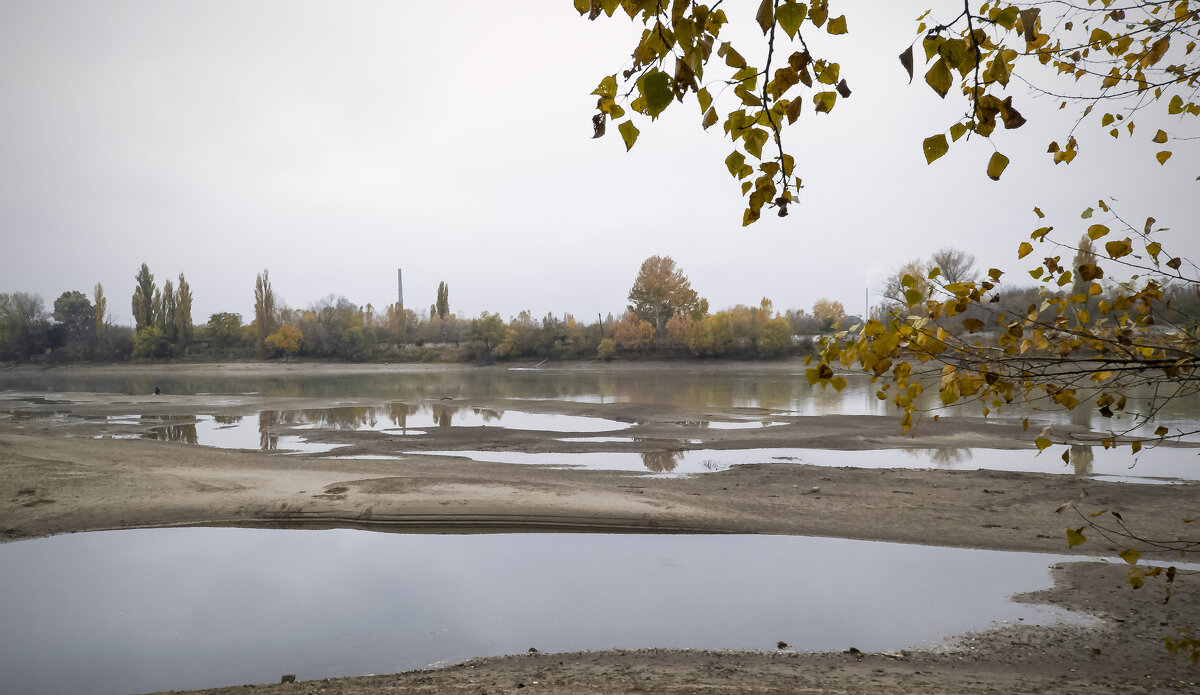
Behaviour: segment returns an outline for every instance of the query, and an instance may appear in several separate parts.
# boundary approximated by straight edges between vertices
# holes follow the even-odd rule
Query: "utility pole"
[[[403,310],[403,293],[402,276],[402,272],[399,267],[397,270],[398,294],[398,304],[400,309]]]

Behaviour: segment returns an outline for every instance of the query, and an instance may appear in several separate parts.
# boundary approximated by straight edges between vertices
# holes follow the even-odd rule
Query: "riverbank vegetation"
[[[145,263],[136,272],[131,303],[135,326],[116,325],[106,313],[107,301],[102,286],[95,285],[91,297],[79,291],[65,291],[48,309],[40,296],[20,292],[0,295],[0,361],[66,363],[79,361],[281,359],[297,358],[363,362],[485,362],[511,360],[670,359],[775,359],[815,354],[820,338],[864,323],[861,316],[849,315],[840,302],[818,297],[809,309],[778,310],[770,299],[713,311],[671,257],[651,256],[638,269],[623,310],[588,321],[567,313],[536,317],[526,310],[506,319],[488,310],[472,318],[451,311],[448,285],[441,283],[429,311],[415,311],[395,303],[378,309],[333,293],[299,310],[275,295],[267,270],[255,277],[253,317],[234,312],[213,312],[204,323],[192,323],[192,290],[183,273],[158,285]],[[980,276],[970,255],[948,248],[902,264],[876,290],[882,301],[871,309],[871,320],[919,310],[905,302],[906,290],[925,291],[929,275],[970,283]],[[1027,305],[1044,300],[1039,288],[1012,288],[986,307],[970,306],[951,322],[940,316],[925,317],[954,335],[978,331],[980,324],[970,320],[977,313],[1023,313]],[[1123,294],[1123,284],[1103,281],[1090,290],[1086,305],[1094,311]],[[1173,313],[1200,316],[1200,300],[1192,293],[1181,293],[1170,305]],[[1065,286],[1061,293],[1065,297],[1079,288]]]

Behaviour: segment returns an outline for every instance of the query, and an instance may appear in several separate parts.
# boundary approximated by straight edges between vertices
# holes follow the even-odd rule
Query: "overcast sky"
[[[146,261],[159,282],[184,271],[195,295],[194,320],[225,310],[251,317],[255,274],[268,267],[278,297],[300,309],[331,293],[380,308],[396,299],[396,267],[404,268],[406,307],[428,310],[440,280],[448,282],[451,310],[464,315],[569,312],[583,319],[622,310],[639,264],[647,255],[672,255],[715,309],[770,297],[778,308],[809,308],[818,296],[840,300],[852,312],[862,311],[864,291],[906,260],[951,244],[1012,272],[1030,267],[1014,250],[1038,224],[1030,209],[1039,204],[1068,241],[1087,228],[1078,213],[1101,196],[1115,196],[1131,220],[1153,215],[1176,230],[1164,239],[1167,248],[1197,258],[1197,160],[1180,144],[1164,167],[1156,164],[1149,139],[1158,126],[1177,136],[1199,136],[1197,122],[1139,116],[1135,142],[1110,140],[1093,117],[1078,131],[1084,150],[1070,167],[1053,165],[1044,148],[1073,125],[1055,101],[1034,99],[1015,81],[1009,88],[1030,123],[1018,131],[997,131],[993,142],[1013,160],[1000,183],[982,173],[993,146],[979,138],[927,167],[921,139],[946,129],[964,109],[961,101],[943,102],[918,78],[911,87],[896,57],[912,39],[923,4],[837,2],[851,33],[809,43],[840,63],[854,95],[816,119],[810,109],[785,135],[807,187],[792,215],[741,228],[741,192],[722,164],[732,147],[716,127],[704,134],[694,98],[674,106],[626,153],[614,127],[604,139],[590,140],[595,85],[623,67],[640,31],[626,20],[586,21],[564,0],[413,2],[0,0],[0,292],[35,291],[50,304],[61,292],[104,283],[113,320],[129,324],[134,273]],[[739,0],[723,7],[743,25],[742,53],[755,58],[754,2]],[[940,2],[942,19],[956,15],[955,2]]]

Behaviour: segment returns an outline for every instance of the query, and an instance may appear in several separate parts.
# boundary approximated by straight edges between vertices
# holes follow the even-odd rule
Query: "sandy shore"
[[[1200,512],[1200,485],[1140,485],[1077,479],[1070,476],[981,471],[836,468],[765,462],[685,478],[610,471],[560,470],[414,455],[399,461],[340,459],[216,449],[172,442],[91,438],[100,426],[83,420],[9,419],[0,421],[0,537],[11,540],[90,530],[181,525],[320,528],[349,527],[402,532],[579,531],[780,533],[1005,550],[1068,553],[1063,529],[1083,523],[1054,511],[1061,503],[1079,499],[1083,510],[1116,509],[1146,537],[1174,538],[1181,530],[1178,520]],[[256,692],[510,692],[531,687],[553,692],[825,692],[829,693],[1200,692],[1198,667],[1165,654],[1162,635],[1200,615],[1195,577],[1178,578],[1170,604],[1162,604],[1161,584],[1133,592],[1123,581],[1123,566],[1066,564],[1056,572],[1056,587],[1033,598],[1104,617],[1102,628],[1007,628],[964,638],[952,650],[893,655],[646,651],[527,655],[481,659],[434,671],[257,687]],[[784,446],[860,449],[877,448],[1027,447],[1031,435],[1012,422],[950,418],[922,429],[915,440],[901,436],[893,418],[865,416],[790,418],[784,427],[693,432],[707,448],[726,449]],[[552,403],[546,411],[638,421],[640,440],[679,435],[677,421],[697,414],[631,404]],[[521,433],[493,428],[454,428],[454,447],[533,452],[589,449],[593,444],[564,444],[557,433]],[[148,400],[133,396],[118,404],[84,394],[40,394],[54,409],[82,416],[137,411]],[[196,396],[169,396],[152,401],[157,413],[252,412],[262,404],[252,396],[213,403]],[[351,455],[385,454],[389,445],[367,433],[332,433]],[[1081,555],[1113,555],[1124,548],[1096,539],[1073,551]],[[412,449],[444,450],[450,435],[437,432]],[[312,403],[271,401],[273,407],[309,407]],[[198,365],[196,371],[254,368]],[[240,687],[203,691],[210,693],[246,692]]]

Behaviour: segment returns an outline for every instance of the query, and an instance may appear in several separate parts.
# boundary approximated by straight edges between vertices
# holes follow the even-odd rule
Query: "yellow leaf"
[[[1083,544],[1087,540],[1082,532],[1083,526],[1078,529],[1067,529],[1066,533],[1069,547],[1074,547]]]
[[[1105,246],[1105,250],[1111,258],[1116,259],[1132,253],[1132,245],[1129,239],[1106,242]]]
[[[1104,225],[1098,224],[1094,224],[1089,227],[1087,232],[1088,236],[1092,241],[1098,239],[1109,233],[1109,228]]]
[[[816,113],[829,113],[832,109],[836,101],[837,93],[830,91],[826,91],[815,94],[813,97]]]
[[[1039,207],[1035,207],[1033,210],[1039,219],[1043,219],[1045,216],[1043,212],[1041,211]]]
[[[714,108],[710,107],[704,116],[702,124],[703,128],[707,129],[718,121],[718,116]]]
[[[1052,441],[1045,437],[1037,437],[1035,440],[1035,444],[1040,451],[1044,450],[1052,445]]]
[[[836,391],[841,391],[847,386],[847,381],[844,377],[838,376],[833,378],[831,382]]]
[[[987,175],[993,180],[998,180],[1009,163],[1010,159],[998,152],[994,152],[989,161],[987,168]]]
[[[763,0],[757,13],[756,19],[764,34],[767,34],[774,22],[774,4],[773,0]]]
[[[1152,139],[1152,143],[1153,142],[1157,144],[1162,144],[1166,142],[1168,138],[1166,133],[1160,129]]]
[[[997,54],[990,66],[985,78],[985,82],[998,82],[1002,85],[1006,86],[1009,81],[1009,68],[1003,57]]]
[[[922,148],[928,163],[931,163],[945,154],[948,150],[948,144],[944,134],[938,134],[925,139],[922,144]]]
[[[627,120],[618,125],[618,129],[623,139],[628,152],[635,143],[640,132],[635,125],[631,121]]]
[[[1018,252],[1018,258],[1023,258],[1031,253],[1033,249],[1032,245],[1027,242],[1023,242],[1019,245]]]
[[[1156,158],[1160,165],[1164,164],[1172,155],[1172,151],[1161,151],[1156,154]]]
[[[1022,427],[1023,431],[1028,430],[1029,424],[1029,422],[1028,418],[1022,418]]]
[[[803,3],[789,1],[778,7],[776,11],[776,15],[778,23],[791,38],[795,38],[796,33],[807,15],[807,6]]]
[[[943,60],[940,57],[933,65],[926,74],[925,78],[927,83],[940,97],[944,98],[952,85],[953,79],[949,69]]]
[[[1131,443],[1131,453],[1136,454],[1142,449],[1142,444],[1140,440],[1136,440]]]
[[[616,96],[618,88],[615,75],[611,75],[605,77],[597,88],[592,94],[604,97],[608,97],[612,98]]]
[[[828,33],[832,35],[837,35],[846,34],[848,30],[845,16],[844,15],[837,18],[830,20],[827,29]]]
[[[1140,558],[1140,552],[1135,549],[1128,549],[1123,551],[1118,555],[1130,565],[1136,564]]]

